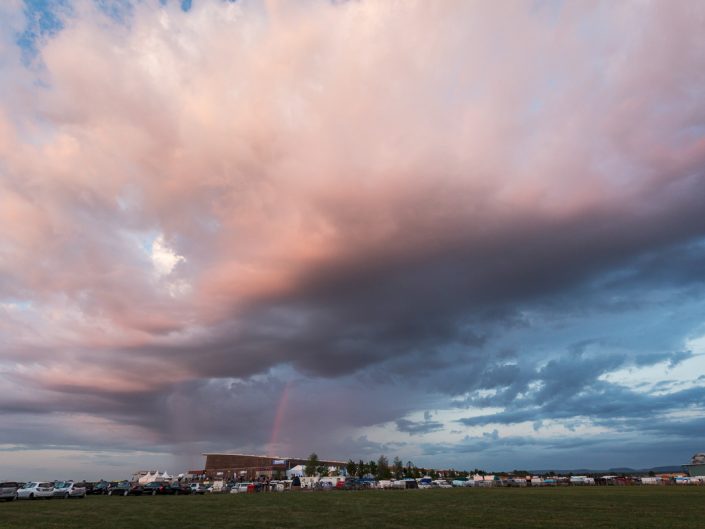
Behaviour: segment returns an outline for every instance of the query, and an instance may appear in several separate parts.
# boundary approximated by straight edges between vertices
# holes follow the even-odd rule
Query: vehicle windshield
[[[56,482],[54,486],[56,488],[65,488],[69,486],[69,483],[67,482]]]
[[[28,489],[33,488],[37,486],[37,483],[35,482],[28,482],[30,483],[26,483],[23,488]]]
[[[39,487],[44,488],[52,488],[53,486],[53,484],[51,483],[38,483]]]

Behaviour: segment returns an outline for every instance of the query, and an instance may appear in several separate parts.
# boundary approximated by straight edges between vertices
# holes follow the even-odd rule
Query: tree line
[[[347,475],[362,478],[373,478],[378,480],[389,479],[419,478],[429,476],[434,479],[439,477],[438,471],[434,469],[418,467],[408,460],[405,465],[399,457],[395,457],[391,463],[385,455],[380,455],[377,460],[371,460],[366,462],[362,459],[356,462],[351,459],[346,464]],[[306,476],[328,476],[328,467],[321,463],[315,451],[309,456],[304,469]],[[466,471],[457,471],[453,469],[443,471],[445,477],[467,477],[470,473]],[[484,470],[476,469],[471,473],[485,475]]]

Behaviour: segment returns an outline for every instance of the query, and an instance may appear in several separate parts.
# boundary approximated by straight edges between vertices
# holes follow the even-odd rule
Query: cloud
[[[434,421],[427,418],[423,421],[413,421],[406,419],[399,419],[395,421],[397,430],[401,432],[407,433],[410,435],[423,434],[438,431],[444,429],[444,424],[438,421]]]
[[[0,307],[0,377],[16,392],[1,410],[14,421],[5,442],[21,442],[33,417],[48,415],[65,431],[53,441],[69,446],[82,436],[67,418],[72,412],[107,419],[119,433],[90,443],[137,446],[142,435],[166,445],[260,447],[268,443],[282,386],[296,384],[279,448],[346,458],[362,437],[374,446],[418,450],[420,443],[399,444],[357,431],[387,425],[387,435],[402,432],[419,439],[442,434],[450,426],[442,420],[408,418],[420,410],[466,406],[503,409],[452,422],[451,428],[589,417],[596,422],[645,416],[652,405],[664,416],[701,402],[695,389],[646,397],[599,378],[624,367],[684,362],[687,340],[702,324],[697,315],[703,286],[705,167],[702,8],[653,5],[484,5],[453,1],[439,4],[197,2],[187,11],[175,2],[138,2],[111,13],[90,1],[65,3],[37,20],[12,3],[0,29],[3,63],[0,87]],[[33,36],[30,60],[15,41],[17,34]]]

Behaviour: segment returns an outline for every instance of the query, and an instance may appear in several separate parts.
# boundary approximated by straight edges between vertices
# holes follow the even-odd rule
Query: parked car
[[[150,482],[143,486],[142,491],[142,495],[171,495],[190,494],[192,489],[187,485],[183,485],[177,482],[171,484],[162,482]]]
[[[160,495],[169,494],[172,492],[168,488],[168,484],[160,482],[151,482],[144,485],[142,495]]]
[[[447,482],[446,480],[438,479],[439,480],[434,480],[431,485],[435,488],[452,488],[452,485]]]
[[[336,488],[343,490],[358,490],[363,488],[360,480],[356,478],[351,477],[347,477],[345,480],[341,480],[336,484]]]
[[[191,493],[196,494],[205,494],[207,491],[207,487],[204,485],[200,483],[193,483],[191,484],[190,485]]]
[[[367,489],[371,489],[378,488],[378,485],[376,481],[371,479],[365,478],[364,478],[360,480],[360,484],[362,488]]]
[[[72,497],[85,498],[86,494],[86,488],[69,481],[69,482],[54,482],[53,496],[68,499]]]
[[[19,499],[30,499],[30,500],[42,498],[51,499],[53,496],[53,492],[54,488],[52,482],[28,482],[22,488],[17,491],[16,496]]]
[[[315,483],[314,488],[316,490],[329,491],[334,489],[335,488],[332,482],[330,481],[319,481]]]
[[[210,485],[206,487],[206,493],[227,493],[231,492],[233,488],[238,484],[234,483],[226,483],[228,484],[214,485]]]
[[[242,482],[237,484],[232,488],[231,487],[230,493],[245,493],[249,492],[249,488],[255,489],[253,488],[255,488],[253,483],[246,482]]]
[[[178,482],[174,482],[167,486],[169,490],[167,493],[174,495],[184,495],[193,493],[190,486],[186,484],[182,484]]]
[[[131,486],[129,491],[128,494],[138,496],[142,495],[144,491],[144,487],[140,484],[136,483]]]
[[[392,481],[390,480],[379,480],[378,483],[378,488],[383,489],[389,489],[393,488],[392,485]]]
[[[111,482],[107,492],[107,496],[127,496],[130,492],[132,486],[129,481],[123,481],[119,482]]]
[[[99,495],[104,495],[108,493],[110,485],[108,481],[101,480],[93,486],[89,493]]]
[[[286,480],[274,480],[269,482],[269,490],[273,492],[283,492],[290,489],[290,481]]]
[[[428,476],[425,476],[417,480],[418,484],[418,488],[421,489],[426,489],[433,488],[432,479],[432,478]]]
[[[17,491],[20,485],[16,482],[0,482],[0,499],[8,501],[12,501],[16,499]]]
[[[389,488],[396,489],[418,489],[418,484],[415,479],[411,478],[404,479],[392,480]]]

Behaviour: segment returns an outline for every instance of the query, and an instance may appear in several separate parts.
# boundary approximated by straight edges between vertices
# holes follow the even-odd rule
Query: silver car
[[[27,499],[31,500],[44,498],[49,499],[53,497],[53,484],[50,482],[27,482],[22,488],[18,489],[16,495],[18,499]]]
[[[0,500],[12,501],[16,499],[17,491],[19,487],[19,484],[15,482],[0,482]]]
[[[55,482],[53,492],[53,496],[62,498],[67,499],[72,497],[85,498],[86,494],[86,488],[79,486],[73,482]]]
[[[189,485],[191,490],[192,494],[204,494],[208,491],[206,487],[202,484],[200,483],[193,483]]]

